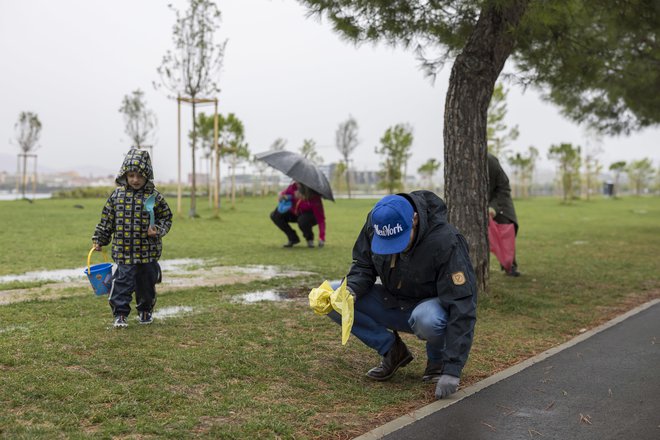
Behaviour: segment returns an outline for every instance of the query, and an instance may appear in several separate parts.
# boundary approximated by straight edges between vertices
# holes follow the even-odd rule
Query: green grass
[[[0,438],[224,438],[229,439],[278,438],[350,438],[433,400],[433,388],[419,382],[425,363],[423,345],[412,337],[403,335],[417,359],[386,384],[369,382],[363,373],[378,362],[378,356],[353,338],[342,348],[339,328],[327,319],[313,315],[306,302],[306,293],[325,279],[338,279],[349,269],[352,244],[373,200],[346,200],[325,204],[328,218],[327,246],[322,249],[281,249],[285,238],[267,218],[276,203],[271,199],[249,199],[237,202],[235,211],[223,207],[219,219],[213,219],[204,199],[199,203],[201,219],[176,218],[172,231],[164,240],[164,258],[211,258],[223,265],[264,264],[311,271],[317,274],[293,279],[277,278],[245,284],[186,289],[161,295],[157,307],[192,306],[193,312],[139,327],[131,316],[128,330],[111,330],[108,303],[92,294],[50,301],[36,301],[0,305]],[[518,259],[522,278],[505,278],[492,260],[491,293],[480,298],[476,339],[461,383],[469,384],[572,337],[648,299],[660,296],[660,198],[631,198],[574,203],[566,207],[554,199],[516,201],[521,227],[518,243]],[[0,203],[0,275],[84,266],[103,200],[75,199]],[[279,303],[240,304],[231,301],[236,294],[274,288],[287,291],[293,299]],[[8,283],[0,289],[27,287],[19,283]]]

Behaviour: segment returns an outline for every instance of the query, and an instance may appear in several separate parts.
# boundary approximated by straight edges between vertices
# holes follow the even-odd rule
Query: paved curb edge
[[[547,350],[535,356],[497,373],[485,379],[457,392],[448,399],[439,400],[398,418],[353,439],[355,440],[377,440],[416,421],[453,404],[525,369],[557,353],[575,345],[602,331],[615,325],[659,303],[660,299],[655,299],[641,305],[560,345]]]

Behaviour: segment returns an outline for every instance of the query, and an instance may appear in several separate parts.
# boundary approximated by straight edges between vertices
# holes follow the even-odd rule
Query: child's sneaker
[[[114,325],[113,323],[114,328],[126,328],[128,325],[128,323],[125,316],[123,315],[116,315],[114,321]]]
[[[139,312],[139,324],[150,324],[154,321],[153,320],[152,312],[142,311],[143,312]]]

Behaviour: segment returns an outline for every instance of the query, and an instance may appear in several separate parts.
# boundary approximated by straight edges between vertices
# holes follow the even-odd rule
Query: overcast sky
[[[171,35],[175,17],[164,0],[20,0],[0,0],[0,150],[1,169],[15,170],[18,151],[14,126],[21,111],[37,112],[43,127],[38,153],[40,168],[97,172],[101,169],[116,172],[129,145],[119,107],[124,96],[139,88],[144,91],[148,106],[156,113],[159,123],[154,152],[156,180],[176,178],[176,102],[152,86],[164,53],[173,46]],[[220,82],[220,113],[234,112],[244,123],[251,153],[266,151],[276,138],[288,139],[287,150],[298,150],[304,139],[314,139],[326,164],[340,159],[335,143],[336,127],[351,115],[358,121],[360,143],[353,156],[357,169],[377,169],[380,158],[373,152],[385,130],[396,123],[409,123],[415,131],[409,170],[413,171],[431,157],[443,161],[442,137],[444,104],[450,65],[433,82],[423,76],[413,52],[382,46],[364,45],[357,47],[340,39],[326,21],[307,17],[305,9],[292,0],[218,0],[223,17],[217,41],[228,40]],[[519,126],[520,136],[510,150],[524,152],[531,144],[541,151],[542,167],[553,167],[546,157],[549,146],[564,141],[590,148],[599,144],[580,127],[562,118],[554,106],[542,102],[535,91],[522,91],[509,84],[507,124]],[[651,158],[658,167],[660,129],[649,129],[629,137],[603,137],[601,160],[606,166],[615,161]],[[190,107],[183,107],[184,132],[190,129]],[[184,148],[183,173],[190,171],[190,153]],[[176,0],[170,2],[183,11],[187,2]]]

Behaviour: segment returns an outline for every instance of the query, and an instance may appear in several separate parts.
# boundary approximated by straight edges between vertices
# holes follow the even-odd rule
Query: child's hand
[[[94,245],[94,249],[95,251],[99,251],[99,253],[102,249],[102,246],[99,244],[95,243]]]
[[[154,225],[150,225],[148,229],[147,234],[150,237],[157,237],[159,236],[159,232],[158,228]]]

